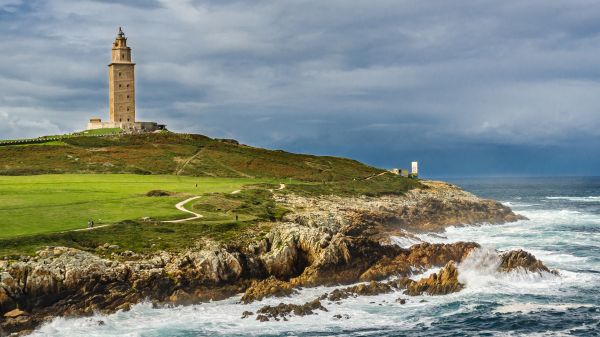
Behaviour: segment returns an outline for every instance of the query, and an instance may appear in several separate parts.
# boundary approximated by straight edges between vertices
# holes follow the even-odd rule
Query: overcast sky
[[[142,120],[163,122],[173,131],[199,133],[221,138],[234,138],[251,145],[307,153],[348,156],[380,167],[408,167],[411,160],[419,160],[425,176],[600,174],[600,4],[596,1],[503,1],[301,0],[295,1],[175,0],[137,1],[99,0],[0,0],[0,139],[70,132],[83,129],[90,116],[108,119],[108,68],[111,46],[120,25],[126,33],[136,64],[137,116]]]

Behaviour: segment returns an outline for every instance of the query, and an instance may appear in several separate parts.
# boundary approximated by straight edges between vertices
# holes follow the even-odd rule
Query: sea
[[[420,235],[411,239],[396,238],[396,244],[407,247],[421,240],[440,243],[474,241],[483,245],[459,266],[460,279],[467,287],[460,292],[443,296],[426,296],[409,297],[400,292],[345,299],[340,304],[323,302],[328,312],[318,311],[316,315],[290,318],[286,321],[259,322],[252,316],[241,320],[242,311],[255,311],[266,304],[303,303],[335,288],[323,287],[302,289],[298,295],[283,299],[268,299],[248,305],[237,304],[241,296],[199,305],[154,309],[150,303],[142,303],[125,312],[81,318],[57,318],[36,330],[33,336],[137,336],[152,337],[175,336],[181,337],[204,336],[467,336],[600,336],[600,177],[553,177],[548,178],[466,178],[448,180],[479,196],[498,200],[530,219],[502,225],[478,224],[448,228],[445,233]],[[559,274],[523,272],[499,273],[495,270],[499,262],[495,251],[505,251],[521,248],[532,253],[550,268],[558,270]],[[435,269],[413,277],[418,278],[436,271]],[[406,305],[395,301],[400,298],[406,298]]]

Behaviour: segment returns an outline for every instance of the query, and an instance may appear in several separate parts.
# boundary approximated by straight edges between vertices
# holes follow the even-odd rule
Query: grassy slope
[[[93,219],[97,225],[147,217],[155,219],[173,219],[190,216],[174,208],[175,204],[189,196],[218,192],[230,192],[250,183],[256,183],[256,179],[238,178],[201,178],[173,176],[107,175],[92,174],[88,175],[46,175],[15,177],[0,176],[0,238],[4,238],[30,234],[61,231],[86,227],[88,219]],[[177,195],[162,197],[146,197],[145,193],[155,188],[180,193]]]
[[[202,219],[180,223],[169,223],[137,221],[124,221],[114,225],[95,229],[91,231],[76,231],[36,234],[18,237],[0,238],[0,256],[13,256],[25,254],[31,254],[45,246],[67,246],[90,251],[97,251],[97,247],[106,243],[118,245],[117,251],[129,250],[145,253],[162,249],[167,249],[173,251],[180,251],[194,245],[197,240],[203,238],[210,238],[215,240],[243,242],[257,235],[265,235],[269,228],[269,224],[260,224],[258,220],[270,220],[279,219],[287,210],[275,205],[269,192],[262,189],[250,189],[234,195],[217,193],[208,194],[186,207],[204,215]]]
[[[67,145],[31,146],[0,146],[0,175],[22,175],[52,173],[124,173],[147,174],[170,174],[194,176],[292,178],[309,181],[339,181],[366,177],[382,171],[350,159],[294,154],[281,151],[273,151],[218,141],[199,135],[184,135],[169,133],[160,134],[124,135],[108,137],[76,137],[63,140]]]
[[[286,211],[275,205],[268,190],[283,182],[289,186],[280,193],[359,195],[399,194],[421,185],[417,181],[388,174],[380,175],[383,171],[349,159],[295,154],[256,148],[211,139],[203,136],[163,133],[101,137],[74,137],[57,142],[23,146],[0,146],[0,255],[30,254],[44,245],[62,245],[91,250],[104,243],[118,244],[122,249],[144,252],[159,249],[182,249],[194,243],[196,238],[209,237],[220,240],[243,240],[265,230],[260,221],[279,218]],[[204,195],[187,207],[205,215],[204,219],[176,224],[138,221],[142,217],[148,216],[157,219],[187,217],[173,206],[190,195]],[[88,218],[101,219],[100,223],[119,223],[91,231],[58,233],[65,230],[85,227]],[[178,192],[174,197],[145,197],[144,193],[156,189]],[[252,191],[244,190],[240,195],[230,195],[231,190],[256,186]],[[62,173],[58,175],[42,175],[49,173]]]

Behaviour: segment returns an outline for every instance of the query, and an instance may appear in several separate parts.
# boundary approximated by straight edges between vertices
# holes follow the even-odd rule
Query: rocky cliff
[[[194,247],[179,253],[163,251],[144,256],[128,252],[105,259],[92,253],[65,247],[49,247],[38,252],[35,256],[0,262],[0,335],[18,331],[25,332],[56,316],[89,315],[95,312],[111,312],[128,309],[130,305],[145,300],[153,301],[158,305],[167,303],[188,304],[225,298],[240,293],[245,293],[241,301],[246,303],[269,296],[286,296],[293,293],[295,287],[306,286],[348,284],[364,281],[380,281],[393,276],[399,276],[403,283],[385,284],[376,289],[404,288],[409,295],[423,293],[440,294],[460,290],[455,263],[459,263],[479,244],[465,242],[450,244],[419,244],[406,249],[390,244],[389,236],[421,231],[442,231],[446,226],[477,223],[501,223],[522,219],[508,208],[494,201],[480,199],[449,184],[428,181],[428,188],[411,191],[403,196],[344,198],[335,196],[307,197],[286,193],[275,194],[276,201],[293,210],[281,222],[274,224],[267,235],[254,237],[251,244],[243,245],[204,240],[196,242]],[[542,270],[543,264],[524,252],[505,254],[504,270],[520,267]],[[407,279],[413,274],[432,267],[444,267],[440,274],[421,281]],[[320,306],[313,302],[308,308],[315,311]]]

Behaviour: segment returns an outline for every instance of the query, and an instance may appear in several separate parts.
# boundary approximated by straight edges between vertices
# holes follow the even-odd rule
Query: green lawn
[[[124,131],[120,128],[101,128],[103,129],[98,129],[88,130],[82,131],[81,134],[86,135],[113,135],[122,133]]]
[[[0,176],[0,238],[8,238],[36,234],[56,232],[86,227],[88,219],[93,219],[97,225],[114,223],[125,220],[138,220],[144,217],[161,220],[182,218],[191,216],[175,209],[174,204],[191,196],[217,192],[228,193],[249,184],[266,183],[276,183],[275,181],[264,179],[234,178],[214,178],[158,175],[96,174],[66,174],[62,175],[16,176]],[[144,194],[151,190],[162,190],[176,193],[175,195],[158,197],[149,197]],[[193,205],[187,205],[189,210]]]

